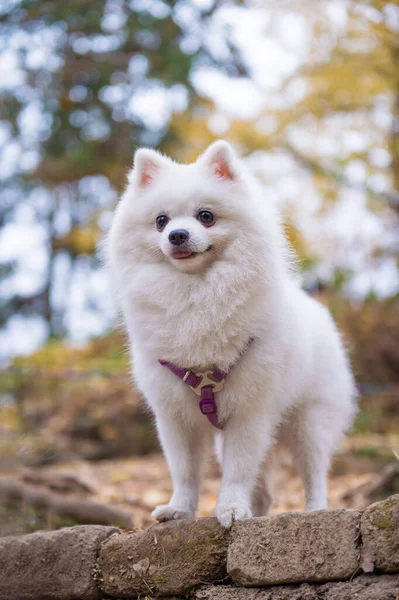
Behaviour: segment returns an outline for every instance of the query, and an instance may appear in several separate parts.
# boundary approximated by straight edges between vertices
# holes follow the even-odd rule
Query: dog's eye
[[[168,222],[169,220],[167,216],[162,214],[163,215],[159,215],[156,219],[156,224],[158,231],[163,231],[163,230]]]
[[[209,227],[210,226],[214,224],[215,219],[214,218],[214,214],[209,211],[203,210],[198,213],[197,218],[202,224]]]

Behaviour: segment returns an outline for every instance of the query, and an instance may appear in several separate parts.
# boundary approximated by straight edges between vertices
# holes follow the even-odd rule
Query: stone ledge
[[[199,589],[195,595],[195,600],[356,600],[397,600],[399,596],[399,575],[361,575],[352,581],[342,582],[330,582],[322,584],[308,584],[276,586],[265,588],[250,588],[223,586],[213,586]]]
[[[238,523],[233,526],[228,552],[227,571],[235,583],[243,586],[272,585],[287,583],[299,583],[309,581],[327,581],[348,579],[357,572],[359,565],[360,524],[361,512],[353,510],[322,510],[308,513],[287,513],[271,518],[261,517]]]
[[[93,576],[101,543],[111,535],[119,531],[116,527],[95,526],[77,526],[49,532],[42,531],[26,535],[0,538],[0,600],[97,600],[102,597]]]
[[[351,597],[361,600],[382,600],[382,590],[387,591],[384,600],[399,597],[397,575],[380,575],[380,573],[399,573],[399,494],[367,508],[364,512],[345,510],[317,511],[313,513],[288,513],[270,518],[264,517],[236,523],[230,531],[221,528],[215,519],[172,521],[151,527],[144,531],[121,532],[115,528],[96,526],[79,526],[51,532],[38,532],[30,535],[0,538],[0,600],[99,600],[105,595],[113,599],[191,594],[202,585],[226,584],[233,579],[236,585],[253,587],[230,587],[222,585],[197,591],[198,600],[211,589],[213,594],[231,594],[231,600],[252,599],[253,594],[262,596],[259,600],[280,600],[287,589],[287,600],[311,600],[315,598],[341,600]],[[356,577],[352,582],[333,583],[333,580],[347,580]],[[361,569],[373,575],[360,575]],[[295,596],[299,588],[303,596]]]
[[[102,545],[99,561],[101,573],[100,587],[103,592],[112,596],[124,596],[182,594],[205,582],[214,583],[226,578],[226,561],[229,532],[221,527],[215,518],[205,519],[170,521],[150,528],[144,531],[126,533],[113,537]]]

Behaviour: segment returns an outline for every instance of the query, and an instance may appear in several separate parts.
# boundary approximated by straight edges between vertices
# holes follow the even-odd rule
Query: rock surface
[[[204,582],[211,583],[222,580],[226,575],[226,560],[229,532],[222,528],[215,519],[204,519],[171,521],[154,526],[145,531],[129,532],[113,537],[104,543],[100,552],[99,565],[101,572],[101,588],[104,593],[121,598],[143,595],[153,596],[158,595],[182,594]]]
[[[226,586],[209,587],[200,589],[195,596],[195,600],[396,600],[399,596],[399,575],[384,575],[378,576],[362,575],[350,582],[337,582],[318,585],[312,584],[277,586],[270,588],[234,588]]]
[[[361,566],[365,572],[371,572],[374,568],[381,571],[390,572],[399,571],[399,495],[395,495],[384,501],[370,505],[364,512],[361,520],[362,552]]]
[[[235,583],[246,586],[271,585],[309,581],[327,581],[350,578],[358,569],[361,512],[353,510],[322,510],[306,513],[287,513],[271,518],[263,517],[237,523],[233,526],[228,553],[227,570]]]
[[[0,538],[0,600],[98,600],[101,596],[93,575],[101,542],[119,530],[113,527],[95,526],[77,526],[50,532],[42,531],[27,535]]]
[[[89,600],[135,598],[187,595],[196,600],[353,600],[399,600],[399,495],[367,507],[364,512],[341,510],[318,511],[310,513],[288,513],[270,518],[258,518],[236,523],[230,531],[222,528],[215,519],[170,521],[142,531],[120,532],[118,528],[98,526],[78,526],[55,531],[43,531],[28,535],[0,538],[0,600]],[[242,588],[227,585],[232,580]],[[373,574],[360,575],[361,569]]]

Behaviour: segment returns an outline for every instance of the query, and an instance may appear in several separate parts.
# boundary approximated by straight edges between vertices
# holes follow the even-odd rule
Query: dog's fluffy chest
[[[254,317],[257,302],[256,297],[248,287],[233,285],[233,280],[229,286],[223,278],[200,281],[193,279],[175,278],[159,279],[156,271],[152,273],[148,270],[143,273],[138,273],[128,295],[129,330],[136,347],[152,354],[154,358],[164,359],[182,366],[195,367],[205,367],[216,365],[220,368],[226,368],[235,361],[243,347],[254,334]]]

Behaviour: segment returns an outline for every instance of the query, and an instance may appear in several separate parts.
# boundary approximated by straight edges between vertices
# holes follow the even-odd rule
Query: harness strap
[[[220,391],[223,387],[225,378],[229,373],[234,364],[230,366],[227,372],[218,369],[195,373],[193,371],[182,368],[174,364],[164,360],[158,360],[159,363],[167,368],[193,390],[196,394],[200,396],[199,407],[202,414],[206,416],[212,425],[219,429],[223,428],[219,421],[218,416],[217,406],[215,398],[215,392]],[[251,337],[239,356],[241,357],[253,341]]]
[[[201,413],[206,416],[211,423],[219,429],[223,429],[218,420],[217,407],[214,395],[212,380],[216,383],[219,390],[223,386],[224,380],[227,374],[219,369],[206,373],[211,385],[205,385],[198,388],[204,377],[205,373],[201,374],[197,374],[189,370],[187,370],[167,361],[159,360],[159,363],[167,368],[185,383],[198,395],[200,395],[199,406]]]
[[[199,407],[202,414],[206,416],[212,425],[219,429],[223,428],[219,421],[218,416],[217,406],[212,386],[206,386],[201,389],[201,398],[199,402]]]

